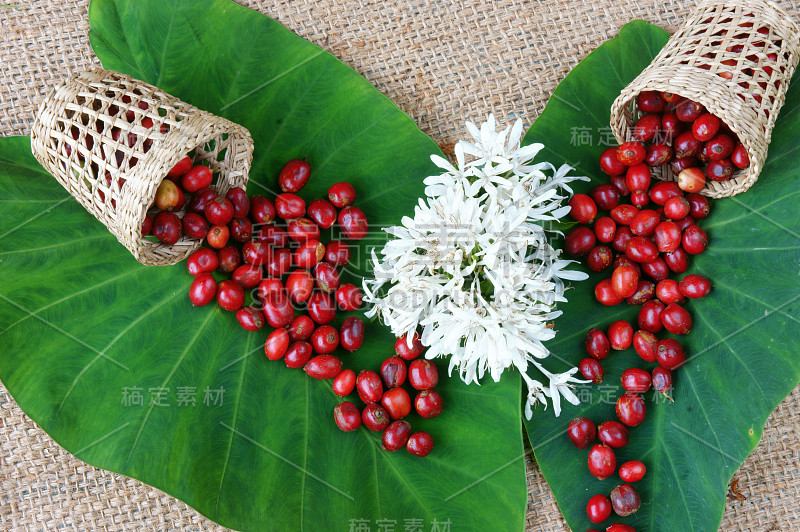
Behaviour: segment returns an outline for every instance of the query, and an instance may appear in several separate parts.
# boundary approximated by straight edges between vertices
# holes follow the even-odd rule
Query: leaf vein
[[[228,445],[221,475],[215,503],[215,513],[219,518],[219,503],[222,489],[229,461],[238,415],[238,411],[244,385],[244,380],[249,357],[248,355],[251,349],[253,335],[247,335],[248,339],[246,345],[244,359],[240,379],[239,386],[236,397],[232,419],[232,425],[233,429],[229,431],[230,433]]]
[[[98,360],[120,339],[136,325],[148,316],[181,294],[181,292],[177,291],[152,307],[146,312],[141,314],[134,320],[129,323],[128,326],[124,329],[103,349],[80,371],[73,381],[72,384],[61,401],[52,421],[50,426],[54,426],[67,399],[77,384],[77,383],[87,370]]]
[[[211,318],[214,314],[214,310],[209,311],[205,320],[197,330],[194,336],[189,342],[176,363],[160,387],[161,390],[168,384],[170,380],[184,360],[187,354],[209,322]],[[130,452],[125,463],[129,462],[138,444],[138,442],[145,426],[155,406],[155,402],[151,402],[148,410],[137,433]]]

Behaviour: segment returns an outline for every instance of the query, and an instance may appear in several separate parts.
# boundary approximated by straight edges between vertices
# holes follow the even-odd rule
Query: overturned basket
[[[199,247],[200,241],[185,236],[172,246],[142,238],[141,230],[147,211],[153,204],[156,190],[171,168],[191,151],[195,162],[206,161],[212,170],[218,171],[215,188],[220,195],[236,185],[245,188],[252,160],[253,142],[248,131],[243,127],[187,104],[153,86],[116,72],[93,69],[73,75],[50,92],[42,103],[31,131],[32,151],[39,162],[94,216],[106,226],[140,263],[147,265],[165,265],[177,263]]]
[[[784,11],[767,1],[749,0],[700,1],[697,11],[669,41],[648,67],[625,88],[613,103],[611,111],[611,126],[617,140],[621,143],[631,138],[633,126],[641,114],[636,107],[636,96],[643,91],[661,91],[674,93],[699,103],[725,123],[745,146],[750,159],[750,167],[734,173],[730,180],[721,182],[708,181],[701,193],[714,198],[732,196],[745,191],[756,182],[765,162],[773,128],[800,55],[800,30]],[[659,179],[677,180],[669,165],[654,169],[654,176]]]

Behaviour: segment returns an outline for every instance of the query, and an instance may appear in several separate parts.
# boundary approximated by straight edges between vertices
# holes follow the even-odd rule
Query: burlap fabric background
[[[694,1],[530,0],[290,0],[268,2],[242,2],[282,22],[295,32],[337,55],[390,97],[444,148],[465,135],[463,120],[481,121],[490,111],[501,117],[522,117],[528,126],[540,113],[553,89],[575,64],[601,42],[615,35],[623,23],[638,17],[673,30],[693,6]],[[106,529],[110,530],[224,530],[174,498],[134,480],[86,465],[59,447],[23,413],[0,384],[0,530]],[[37,104],[50,87],[75,69],[97,62],[88,44],[87,0],[4,0],[13,5],[0,8],[0,135],[28,134]],[[721,530],[776,531],[800,530],[800,387],[770,417],[761,443],[736,474],[739,490],[748,498],[743,501],[729,499]],[[527,455],[529,496],[527,531],[568,530],[531,453]],[[797,0],[777,2],[795,16],[800,16]]]

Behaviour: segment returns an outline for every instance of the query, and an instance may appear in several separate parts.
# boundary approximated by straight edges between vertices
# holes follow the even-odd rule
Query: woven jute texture
[[[577,62],[631,19],[642,18],[675,32],[695,6],[693,1],[676,0],[615,2],[611,0],[463,0],[459,2],[423,0],[298,0],[248,4],[338,56],[390,97],[445,149],[465,134],[464,120],[482,120],[490,111],[501,117],[521,117],[529,125],[543,108],[554,87]],[[83,464],[58,446],[19,409],[4,388],[0,389],[0,530],[53,530],[58,528],[88,530],[223,530],[180,502],[142,483]],[[20,7],[0,9],[0,135],[28,134],[38,103],[51,88],[71,73],[97,63],[88,45],[87,0],[8,1]],[[721,531],[800,531],[800,387],[769,418],[762,441],[735,476],[745,500],[729,499]],[[530,453],[527,458],[529,494],[527,530],[547,532],[568,530],[551,494]],[[797,0],[777,2],[796,19],[800,13]]]
[[[800,56],[800,30],[789,15],[767,0],[704,0],[648,67],[626,87],[611,106],[611,122],[615,135],[620,142],[631,139],[634,122],[643,114],[635,108],[635,98],[640,92],[651,90],[671,92],[699,103],[725,123],[744,145],[749,155],[750,165],[745,169],[737,170],[729,180],[722,182],[708,180],[700,193],[715,198],[732,196],[745,191],[756,182],[765,162],[772,131]],[[655,169],[656,178],[678,180],[668,164]]]
[[[31,147],[36,158],[76,200],[109,229],[138,261],[146,265],[167,265],[177,263],[199,247],[201,240],[184,236],[172,245],[143,238],[141,229],[149,206],[153,204],[157,189],[171,168],[191,152],[195,163],[205,162],[216,174],[216,190],[222,196],[232,187],[246,187],[253,153],[253,142],[250,134],[244,127],[185,103],[153,86],[123,74],[94,67],[73,74],[51,91],[41,103],[31,130]]]

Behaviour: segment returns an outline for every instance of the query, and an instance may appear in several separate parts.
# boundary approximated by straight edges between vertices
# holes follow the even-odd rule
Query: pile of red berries
[[[389,451],[395,451],[405,446],[410,453],[422,457],[428,455],[433,447],[433,437],[428,433],[419,431],[412,434],[411,424],[403,418],[411,414],[411,399],[408,391],[402,387],[406,381],[417,394],[413,403],[416,411],[422,418],[432,418],[439,415],[443,408],[442,396],[433,389],[438,382],[438,370],[432,361],[417,358],[425,351],[416,333],[409,348],[407,335],[398,338],[395,344],[395,355],[386,359],[380,367],[380,374],[370,370],[363,370],[357,375],[351,370],[342,371],[333,381],[333,392],[342,397],[349,395],[355,387],[359,398],[365,405],[361,413],[355,404],[349,401],[339,403],[334,410],[335,421],[340,429],[347,432],[356,430],[363,423],[370,431],[382,432],[382,447]]]
[[[706,234],[696,223],[709,215],[709,199],[684,189],[679,182],[651,182],[649,166],[631,157],[631,152],[644,148],[636,143],[626,143],[603,153],[600,166],[611,175],[611,183],[597,185],[588,194],[576,194],[570,199],[571,215],[580,225],[567,233],[565,245],[566,252],[575,257],[586,257],[590,269],[598,273],[610,269],[612,274],[595,285],[595,297],[602,305],[613,306],[624,302],[640,307],[636,324],[621,320],[613,322],[605,332],[591,327],[585,338],[586,357],[579,362],[579,372],[593,383],[603,382],[604,370],[601,363],[612,351],[624,351],[632,346],[644,363],[655,364],[652,368],[629,367],[621,375],[623,392],[616,402],[617,421],[604,421],[598,426],[582,416],[569,422],[568,437],[579,450],[589,447],[588,466],[591,473],[601,481],[617,471],[622,481],[608,496],[598,493],[587,502],[587,514],[593,524],[609,519],[612,509],[618,516],[626,516],[640,509],[641,499],[632,484],[644,478],[646,467],[641,461],[627,461],[617,469],[615,450],[628,445],[629,429],[645,421],[646,407],[642,395],[652,388],[668,397],[673,384],[672,372],[686,362],[686,353],[680,342],[673,338],[657,338],[663,330],[674,335],[687,335],[692,327],[692,317],[684,306],[687,299],[701,299],[711,291],[711,282],[701,275],[689,274],[678,280],[668,278],[672,274],[684,274],[689,267],[689,256],[703,253],[708,243]],[[614,524],[606,528],[608,532],[634,531],[629,525]],[[640,105],[648,109],[648,100],[640,98]],[[598,216],[601,211],[608,211],[608,216]],[[596,437],[601,442],[592,445]],[[629,197],[630,204],[622,202]]]
[[[707,179],[720,182],[729,180],[735,171],[749,167],[750,163],[746,148],[728,126],[698,103],[669,92],[643,91],[637,97],[637,104],[640,111],[645,113],[634,125],[633,140],[623,144],[618,148],[610,148],[603,153],[600,160],[601,168],[612,177],[612,183],[627,186],[633,193],[630,202],[639,207],[647,203],[646,196],[628,183],[642,183],[650,180],[650,168],[669,164],[672,172],[677,175],[680,188],[688,192],[698,192],[704,187]]]
[[[283,360],[288,368],[304,370],[310,377],[321,380],[333,379],[333,392],[343,398],[355,390],[366,405],[362,413],[352,402],[344,401],[334,408],[334,421],[344,431],[353,431],[363,423],[371,431],[383,431],[382,448],[393,452],[404,446],[413,454],[425,457],[433,448],[433,438],[426,432],[411,433],[411,424],[403,419],[412,411],[409,392],[401,386],[407,381],[417,394],[413,405],[423,418],[435,417],[442,412],[442,397],[433,389],[439,380],[436,366],[428,360],[414,360],[424,351],[417,335],[409,348],[405,337],[396,342],[396,355],[384,361],[379,373],[367,370],[356,373],[343,367],[341,359],[333,353],[340,347],[349,352],[357,351],[364,342],[365,324],[359,317],[348,316],[338,329],[332,325],[337,310],[354,311],[361,307],[363,294],[356,285],[340,282],[339,269],[350,262],[351,250],[346,240],[360,240],[367,234],[368,223],[363,211],[352,205],[357,193],[350,183],[337,183],[330,187],[327,199],[316,199],[308,204],[297,194],[309,180],[311,169],[306,160],[289,160],[278,178],[282,192],[272,200],[263,196],[248,197],[242,188],[233,188],[222,198],[211,185],[212,174],[206,166],[192,166],[191,158],[182,159],[157,190],[155,206],[160,210],[151,224],[156,238],[172,244],[182,233],[192,238],[205,239],[207,245],[194,252],[186,263],[193,280],[188,295],[194,306],[205,306],[215,299],[223,309],[234,312],[240,325],[248,331],[259,331],[266,323],[273,329],[267,336],[264,347],[267,360]],[[343,239],[320,243],[321,230],[332,228],[337,221]],[[164,224],[176,239],[162,240]],[[173,212],[185,210],[182,220]],[[253,304],[245,305],[249,293]],[[159,225],[161,215],[169,217]],[[142,234],[148,234],[146,221]]]

